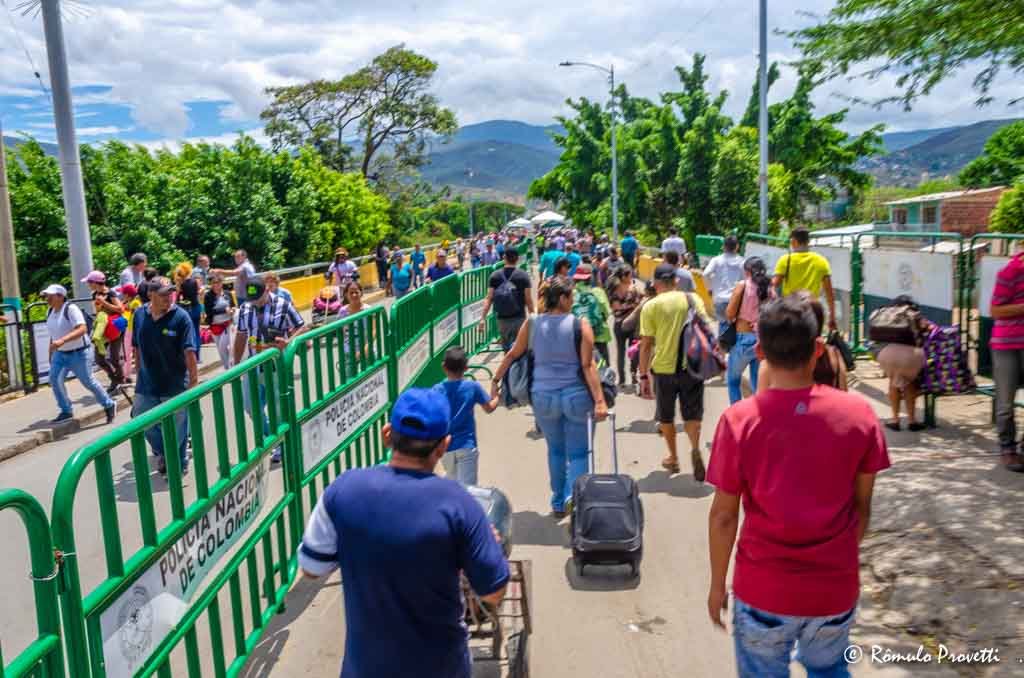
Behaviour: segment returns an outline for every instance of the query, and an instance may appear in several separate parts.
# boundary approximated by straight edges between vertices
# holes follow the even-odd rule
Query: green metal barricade
[[[462,304],[461,321],[461,344],[470,355],[475,355],[485,350],[497,335],[496,322],[490,316],[482,330],[479,325],[483,315],[485,301],[489,288],[489,279],[496,267],[488,266],[467,271],[459,274]]]
[[[48,522],[42,506],[30,495],[20,490],[8,489],[0,491],[0,512],[10,508],[18,514],[27,532],[31,570],[28,576],[32,582],[35,604],[37,637],[6,666],[0,654],[0,678],[21,678],[25,676],[38,676],[42,678],[60,678],[64,673],[58,598],[57,566]],[[23,573],[8,573],[8,578],[15,577],[20,578]],[[17,617],[27,619],[28,615],[18,612]],[[6,614],[16,614],[12,608]]]
[[[334,478],[349,469],[370,466],[385,461],[387,453],[383,447],[381,431],[393,401],[389,371],[392,356],[388,348],[388,324],[386,310],[378,306],[308,332],[287,346],[282,359],[282,399],[292,441],[291,449],[296,450],[295,461],[288,469],[288,488],[297,496],[295,532],[300,535],[306,518],[322,492]]]
[[[451,346],[457,344],[461,338],[461,284],[457,275],[450,275],[430,285],[433,322],[432,330],[432,358],[423,378],[427,383],[435,383],[443,379],[444,375],[441,365],[445,351]]]
[[[716,235],[697,235],[695,241],[695,251],[698,258],[698,266],[705,266],[707,259],[721,254],[724,250],[724,237]]]
[[[280,610],[296,571],[291,557],[300,537],[294,530],[294,493],[286,491],[270,506],[270,455],[277,446],[285,445],[285,471],[294,464],[288,424],[280,408],[280,352],[274,349],[262,353],[138,417],[76,452],[63,468],[55,490],[52,518],[54,545],[65,554],[61,572],[64,628],[71,674],[80,677],[172,675],[171,658],[185,662],[190,678],[208,673],[217,676],[236,676],[259,640],[271,617]],[[101,529],[96,541],[80,537],[75,513],[83,478],[94,474]],[[152,480],[144,432],[159,423],[167,456],[168,481]],[[187,490],[196,497],[186,503],[175,421],[180,412],[187,417],[194,463]],[[95,548],[102,543],[105,573],[81,573],[76,551]],[[269,425],[265,427],[262,417],[246,415],[246,396],[257,407],[265,395]],[[214,649],[209,670],[204,672],[198,630],[201,624],[205,644]],[[133,509],[117,501],[129,484]],[[83,577],[100,583],[84,593]],[[118,462],[127,459],[115,478],[113,463],[116,453]],[[211,416],[214,426],[208,432],[202,424]],[[125,544],[142,544],[126,555]]]
[[[393,378],[393,393],[400,393],[410,386],[424,386],[429,384],[424,377],[432,355],[432,330],[434,317],[431,300],[431,290],[429,286],[424,286],[404,296],[392,305],[389,324],[390,348],[393,360],[392,370]]]

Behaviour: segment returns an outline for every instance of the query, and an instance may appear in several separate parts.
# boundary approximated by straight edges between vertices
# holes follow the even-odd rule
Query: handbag
[[[687,372],[691,377],[702,381],[706,381],[722,374],[726,368],[726,362],[719,349],[717,339],[709,330],[704,320],[696,310],[694,296],[687,292],[689,304],[689,315],[680,336],[680,343],[677,353],[677,373]]]
[[[718,343],[722,350],[727,351],[734,347],[738,339],[738,333],[735,321],[723,321],[724,328],[721,330],[718,339]],[[746,287],[745,282],[742,291],[739,303],[741,307]]]
[[[936,326],[925,340],[923,348],[924,354],[924,364],[922,374],[922,391],[927,394],[936,395],[962,394],[972,391],[976,388],[976,383],[968,365],[967,356],[962,347],[959,326]]]
[[[909,306],[903,305],[890,305],[875,310],[869,317],[868,336],[871,341],[883,343],[891,343],[909,345],[913,346],[917,345],[917,331],[920,321],[920,313]]]
[[[854,354],[840,332],[836,331],[831,331],[827,339],[827,344],[835,348],[839,353],[845,365],[848,372],[855,370],[856,364]]]
[[[526,352],[511,364],[504,377],[504,382],[502,391],[504,395],[503,400],[506,407],[512,408],[531,404],[531,393],[533,381],[534,361],[533,347],[534,331],[534,319],[532,316],[527,318],[529,342]]]

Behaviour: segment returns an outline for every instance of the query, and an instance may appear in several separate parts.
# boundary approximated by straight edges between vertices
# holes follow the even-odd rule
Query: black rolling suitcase
[[[574,561],[581,576],[587,564],[629,564],[634,577],[638,575],[643,549],[643,509],[637,484],[631,476],[618,473],[617,447],[615,433],[615,415],[610,411],[609,418],[611,431],[614,474],[595,474],[593,436],[588,434],[589,455],[591,472],[577,478],[573,489],[570,534]]]

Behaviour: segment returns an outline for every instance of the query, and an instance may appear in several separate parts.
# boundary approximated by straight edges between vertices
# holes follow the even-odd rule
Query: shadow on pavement
[[[628,426],[619,428],[617,430],[624,433],[649,434],[660,434],[658,422],[648,419],[636,419],[629,423]],[[677,432],[684,432],[683,424],[677,422],[676,427]]]
[[[298,580],[287,596],[285,610],[272,618],[260,643],[256,646],[239,675],[243,678],[265,678],[270,675],[279,660],[291,634],[288,627],[304,613],[322,589],[341,585],[339,581],[312,580],[300,575]]]
[[[637,481],[641,493],[663,493],[673,497],[692,498],[702,498],[710,495],[715,491],[712,486],[702,483],[697,483],[690,474],[680,474],[672,476],[666,471],[652,471],[648,476]]]
[[[602,592],[635,590],[639,586],[642,578],[643,565],[641,565],[640,576],[632,577],[630,566],[626,565],[587,565],[582,578],[577,572],[577,568],[573,558],[568,557],[564,567],[566,579],[572,589],[578,591],[587,591]]]
[[[512,514],[513,534],[512,540],[515,544],[549,546],[556,546],[568,548],[570,544],[567,523],[561,524],[549,515],[543,515],[533,511],[523,511]]]

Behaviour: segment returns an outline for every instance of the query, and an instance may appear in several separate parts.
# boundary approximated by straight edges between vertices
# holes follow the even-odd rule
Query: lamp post
[[[767,98],[768,83],[767,70],[767,0],[759,0],[759,152],[759,197],[760,233],[766,234],[768,230],[768,121]]]
[[[612,147],[611,160],[612,205],[613,215],[613,242],[617,245],[619,241],[618,214],[617,162],[617,153],[615,91],[614,63],[610,68],[586,62],[578,62],[566,61],[558,64],[563,67],[581,66],[593,68],[601,71],[609,75],[612,120],[611,127],[611,143]]]

